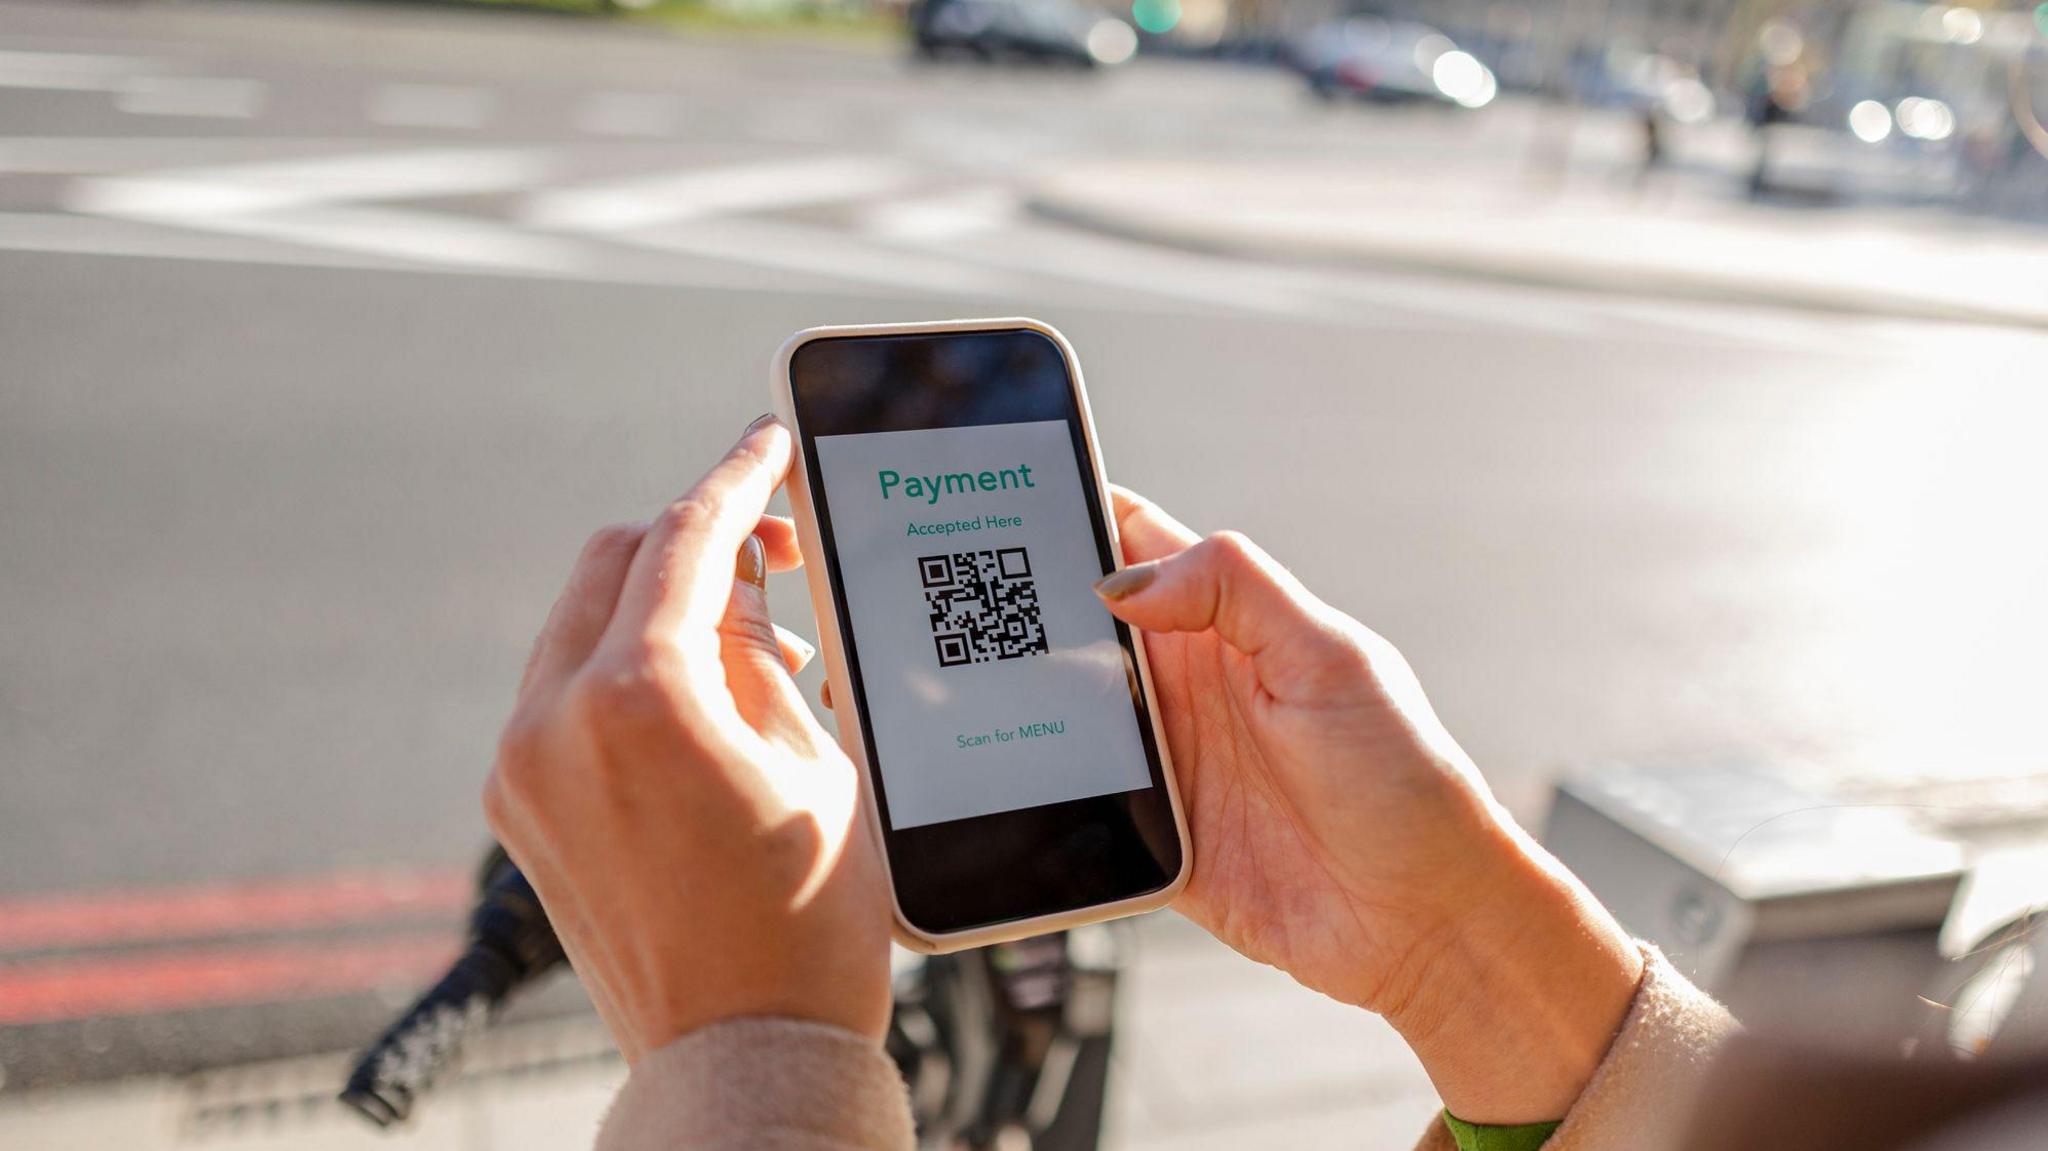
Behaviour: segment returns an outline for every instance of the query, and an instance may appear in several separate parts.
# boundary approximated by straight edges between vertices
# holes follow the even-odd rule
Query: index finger
[[[716,654],[716,630],[730,600],[739,548],[760,522],[768,502],[786,476],[794,454],[790,432],[771,415],[756,420],[727,454],[687,493],[669,505],[649,529],[628,573],[604,643],[608,644],[658,638],[686,647],[691,631],[699,632],[704,645]]]

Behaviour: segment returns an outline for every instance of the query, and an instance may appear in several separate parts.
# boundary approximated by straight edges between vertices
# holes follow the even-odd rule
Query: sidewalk
[[[1029,201],[1033,211],[1060,221],[1140,240],[1251,257],[1391,266],[1596,291],[1753,303],[1911,317],[2048,326],[2048,229],[1957,217],[1930,210],[1757,206],[1683,185],[1667,172],[1640,193],[1625,178],[1575,173],[1559,187],[1545,188],[1511,157],[1484,162],[1468,159],[1427,165],[1295,160],[1239,164],[1172,158],[1100,161],[1074,166],[1039,181]]]

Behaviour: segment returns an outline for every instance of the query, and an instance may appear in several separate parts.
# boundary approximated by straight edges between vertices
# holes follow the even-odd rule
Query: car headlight
[[[1497,83],[1491,72],[1472,55],[1462,50],[1450,50],[1439,55],[1430,68],[1431,81],[1444,96],[1464,107],[1477,108],[1489,103],[1497,93]]]
[[[1943,140],[1953,134],[1956,124],[1954,113],[1945,102],[1933,98],[1908,97],[1898,102],[1895,119],[1901,132],[1912,138],[1929,141]]]
[[[1893,125],[1891,113],[1883,104],[1875,100],[1866,99],[1855,104],[1848,113],[1847,120],[1849,129],[1858,139],[1870,144],[1878,143],[1889,137]]]

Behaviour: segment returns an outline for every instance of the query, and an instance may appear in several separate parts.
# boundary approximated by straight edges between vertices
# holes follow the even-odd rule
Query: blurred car
[[[1651,112],[1688,126],[1711,120],[1717,109],[1716,99],[1695,68],[1670,56],[1618,45],[1599,50],[1584,50],[1574,55],[1569,79],[1575,96],[1582,104]]]
[[[1068,64],[1084,68],[1121,64],[1135,54],[1139,40],[1129,24],[1072,0],[923,0],[910,12],[910,25],[916,51],[929,59],[956,54],[987,61],[1014,60]]]
[[[1813,97],[1788,123],[1777,124],[1765,181],[1770,190],[1831,199],[1925,203],[1968,198],[1995,211],[2037,212],[2048,171],[2023,129],[2014,109],[2048,107],[2048,78],[2026,64],[2040,40],[2032,10],[1982,10],[1938,4],[1891,2],[1861,6],[1848,14],[1825,62],[1816,61]],[[1768,52],[1752,65],[1749,89],[1752,106],[1760,103],[1768,87]]]
[[[1378,103],[1425,103],[1477,109],[1491,102],[1499,92],[1494,72],[1444,34],[1428,25],[1358,16],[1311,32],[1295,49],[1293,64],[1316,96],[1332,100],[1346,96]]]

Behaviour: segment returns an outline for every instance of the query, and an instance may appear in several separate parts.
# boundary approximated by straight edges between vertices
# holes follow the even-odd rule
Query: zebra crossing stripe
[[[691,219],[856,200],[889,194],[914,184],[918,174],[906,165],[877,157],[841,156],[705,168],[691,168],[542,190],[531,194],[520,215],[526,224],[545,229],[600,234],[618,233]]]

